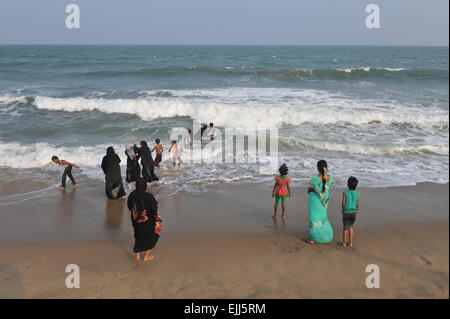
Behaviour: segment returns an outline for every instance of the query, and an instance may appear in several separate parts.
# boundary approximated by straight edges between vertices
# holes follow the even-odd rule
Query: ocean
[[[278,128],[278,162],[288,164],[294,187],[306,187],[309,179],[316,173],[315,164],[319,159],[327,159],[336,185],[344,186],[350,174],[360,179],[360,186],[373,187],[408,185],[427,181],[445,183],[449,181],[449,47],[355,47],[299,46],[130,46],[0,45],[0,180],[23,175],[27,180],[48,181],[49,185],[59,182],[60,169],[49,162],[53,154],[82,166],[75,174],[98,180],[103,180],[100,164],[107,146],[114,145],[125,166],[124,147],[132,141],[147,140],[151,146],[156,138],[160,138],[167,152],[170,145],[170,131],[177,127],[190,128],[193,120],[208,123],[213,121],[218,128],[257,129]],[[207,185],[217,183],[256,183],[267,182],[269,190],[276,170],[262,172],[256,163],[187,163],[181,171],[156,172],[161,177],[161,187],[166,195],[181,191],[204,191]],[[170,160],[162,164],[171,167]]]

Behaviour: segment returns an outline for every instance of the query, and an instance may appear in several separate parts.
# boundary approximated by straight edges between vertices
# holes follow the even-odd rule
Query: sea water
[[[449,72],[447,47],[338,47],[314,46],[4,46],[0,48],[0,174],[40,171],[34,178],[45,179],[45,172],[55,170],[49,160],[53,154],[82,166],[81,174],[96,179],[103,179],[100,164],[107,146],[114,145],[125,166],[124,147],[134,141],[147,140],[151,146],[158,137],[167,151],[170,146],[170,131],[177,127],[192,128],[193,119],[205,123],[214,122],[218,129],[233,128],[253,130],[271,128],[278,129],[278,161],[288,164],[294,185],[305,186],[316,170],[316,161],[326,158],[337,185],[344,186],[349,175],[358,177],[361,186],[382,187],[396,185],[410,185],[425,181],[448,183],[449,153]],[[161,173],[161,185],[173,191],[192,190],[198,184],[270,181],[277,172],[273,169],[263,172],[255,163],[193,163],[174,173]],[[170,159],[162,164],[171,168]]]

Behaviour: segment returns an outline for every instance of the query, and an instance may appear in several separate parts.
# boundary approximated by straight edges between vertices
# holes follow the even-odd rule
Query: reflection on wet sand
[[[59,202],[57,211],[60,212],[56,216],[56,220],[55,227],[63,227],[67,228],[71,227],[73,217],[74,213],[73,206],[74,193],[76,192],[76,189],[71,190],[73,191],[68,192],[65,190],[61,191],[61,199]]]
[[[105,222],[104,224],[107,237],[111,242],[115,246],[121,249],[128,258],[133,258],[132,250],[132,246],[131,239],[129,235],[129,230],[131,227],[131,222],[127,223],[128,222],[123,223],[124,216],[128,216],[127,212],[124,213],[124,210],[127,210],[125,203],[126,203],[126,199],[122,198],[121,199],[115,200],[107,199],[105,207]]]
[[[108,199],[106,200],[105,215],[105,228],[107,231],[110,230],[120,230],[122,224],[123,218],[123,212],[125,204],[125,199],[122,198],[117,200],[112,200]]]

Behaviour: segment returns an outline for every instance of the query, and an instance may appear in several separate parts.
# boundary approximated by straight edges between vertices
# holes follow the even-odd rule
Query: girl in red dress
[[[288,168],[286,164],[284,164],[279,168],[280,176],[275,176],[275,183],[272,194],[272,197],[275,197],[274,215],[273,218],[275,221],[277,218],[277,210],[280,199],[282,203],[282,219],[285,220],[286,218],[286,208],[285,204],[286,202],[286,198],[291,196],[291,190],[290,192],[289,182],[292,180],[287,176],[288,172]]]

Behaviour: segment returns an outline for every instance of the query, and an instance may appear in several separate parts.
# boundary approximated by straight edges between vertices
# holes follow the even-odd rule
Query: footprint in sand
[[[419,255],[417,255],[420,259],[422,263],[423,263],[427,265],[432,265],[432,262],[427,259],[426,257]]]

